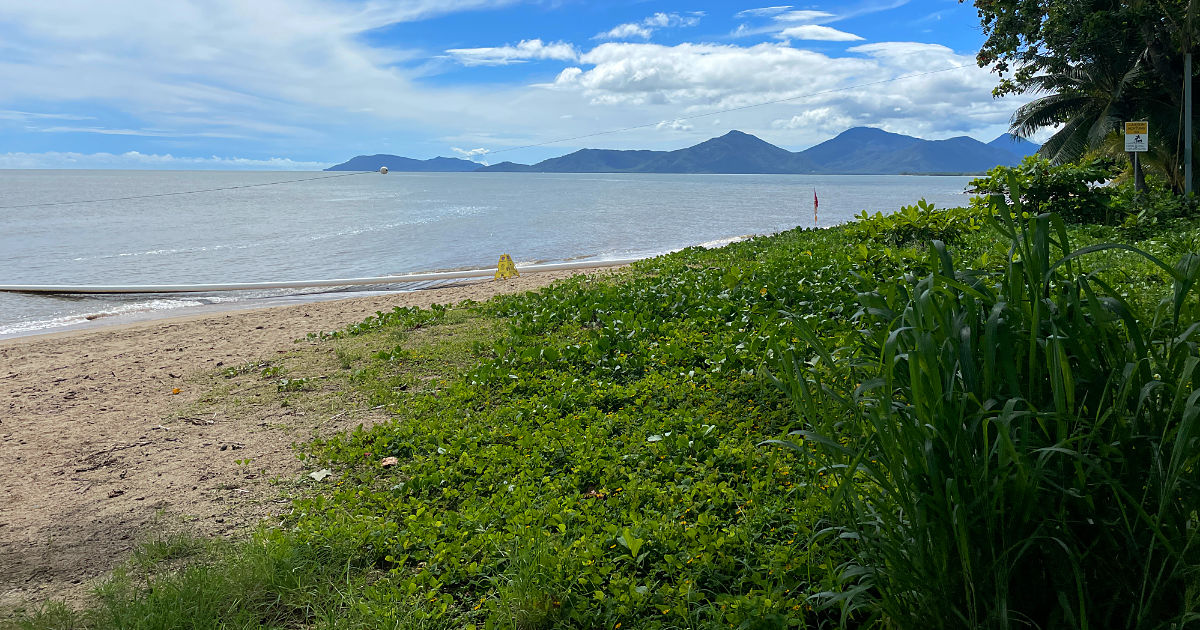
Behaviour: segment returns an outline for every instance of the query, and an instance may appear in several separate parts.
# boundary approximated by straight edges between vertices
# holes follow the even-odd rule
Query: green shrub
[[[1012,202],[1020,204],[1023,211],[1035,214],[1043,212],[1056,212],[1068,223],[1119,223],[1123,218],[1123,214],[1111,207],[1111,199],[1117,188],[1104,185],[1118,173],[1112,160],[1098,159],[1055,166],[1045,159],[1035,155],[1026,157],[1017,167],[998,166],[988,171],[987,176],[973,180],[970,185],[979,196],[972,201],[972,206],[981,211],[989,209],[989,195],[999,194]]]
[[[311,333],[307,334],[307,339],[336,339],[361,335],[371,332],[389,328],[405,330],[413,330],[442,321],[448,312],[448,307],[440,304],[433,304],[427,310],[419,307],[395,307],[389,312],[378,311],[361,322],[349,325],[343,330],[327,332]]]
[[[1003,272],[958,271],[940,243],[931,253],[933,273],[881,285],[860,296],[860,336],[839,351],[829,351],[816,335],[804,332],[808,345],[780,353],[776,381],[788,393],[805,427],[793,433],[804,442],[785,442],[806,457],[819,446],[821,469],[836,478],[838,489],[824,540],[844,542],[856,559],[842,566],[843,589],[820,596],[847,614],[875,617],[889,627],[962,628],[1179,628],[1197,622],[1200,489],[1200,302],[1196,299],[1200,255],[1187,254],[1173,267],[1124,245],[1099,245],[1071,251],[1064,224],[1056,215],[1021,217],[1023,208],[993,195],[990,207],[1004,218],[996,227],[1013,244]],[[1112,287],[1079,266],[1089,254],[1116,247],[1144,256],[1175,283],[1154,317],[1140,320]],[[1007,186],[1015,199],[1025,198],[1014,175]]]
[[[1177,195],[1167,183],[1158,178],[1148,176],[1146,190],[1136,192],[1131,185],[1127,184],[1117,187],[1111,199],[1111,206],[1116,217],[1124,217],[1121,226],[1122,230],[1128,238],[1144,238],[1155,232],[1163,230],[1177,224],[1179,219],[1195,215],[1197,208],[1197,198]]]
[[[922,199],[916,204],[902,207],[892,214],[876,213],[870,216],[865,210],[845,228],[851,237],[895,247],[914,245],[924,245],[934,240],[949,242],[958,240],[962,235],[979,230],[984,226],[985,214],[961,207],[940,209]]]

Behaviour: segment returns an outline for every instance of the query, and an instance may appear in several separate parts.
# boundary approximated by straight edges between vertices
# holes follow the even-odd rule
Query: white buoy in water
[[[388,173],[388,169],[385,165],[379,169],[380,174],[386,174]]]

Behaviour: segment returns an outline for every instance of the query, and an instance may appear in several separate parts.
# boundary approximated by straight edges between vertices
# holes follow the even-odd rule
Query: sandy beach
[[[195,316],[0,341],[0,525],[0,609],[56,598],[78,601],[94,581],[124,559],[140,540],[159,531],[180,531],[203,535],[233,535],[289,507],[265,479],[302,477],[305,471],[290,446],[317,431],[323,434],[383,419],[382,412],[366,410],[324,416],[288,410],[191,418],[180,415],[204,393],[194,383],[223,369],[289,352],[307,333],[334,330],[395,306],[449,304],[538,288],[580,271],[532,273],[509,281],[491,281],[406,293]],[[239,466],[238,460],[253,460],[253,470]]]

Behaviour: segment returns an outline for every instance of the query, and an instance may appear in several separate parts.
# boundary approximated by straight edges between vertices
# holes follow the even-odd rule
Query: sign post
[[[1135,182],[1135,190],[1141,191],[1144,186],[1141,175],[1139,160],[1139,153],[1148,151],[1148,121],[1138,121],[1136,122],[1124,122],[1125,151],[1131,153]]]

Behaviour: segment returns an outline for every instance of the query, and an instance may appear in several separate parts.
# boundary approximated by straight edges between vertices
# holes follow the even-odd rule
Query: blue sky
[[[529,163],[585,147],[675,149],[739,128],[792,151],[806,148],[853,126],[865,125],[932,139],[968,135],[987,141],[1005,131],[1010,114],[1024,99],[992,99],[995,76],[974,66],[974,53],[983,41],[975,9],[956,0],[858,0],[796,4],[730,1],[572,0],[171,0],[59,0],[49,3],[0,0],[0,164],[0,168],[212,168],[315,169],[366,153],[392,153],[419,158],[454,156],[492,163],[507,160]],[[533,147],[527,145],[633,127],[626,131]]]

